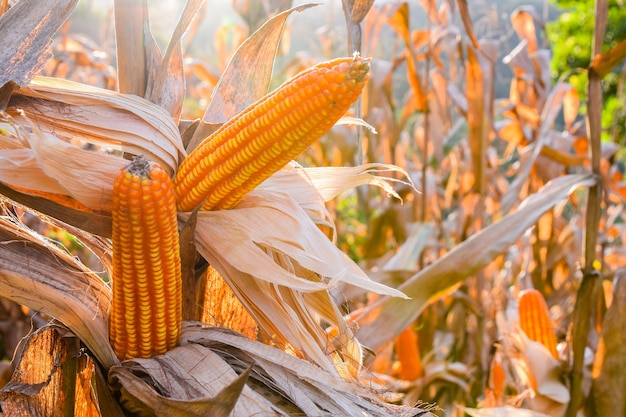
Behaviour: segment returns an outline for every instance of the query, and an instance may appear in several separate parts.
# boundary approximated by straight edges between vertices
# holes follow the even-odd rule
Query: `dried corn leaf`
[[[396,336],[416,318],[427,305],[451,292],[468,277],[480,271],[498,255],[509,247],[530,227],[535,224],[541,215],[567,196],[577,187],[588,187],[596,183],[592,175],[566,175],[551,181],[538,192],[524,200],[515,212],[488,226],[451,250],[447,254],[420,271],[399,288],[413,299],[407,301],[395,298],[382,298],[371,306],[357,319],[360,325],[360,329],[357,335],[363,344],[372,349],[377,349]]]
[[[528,181],[531,171],[543,149],[544,145],[550,139],[550,132],[556,118],[562,107],[563,100],[568,96],[568,93],[573,87],[567,83],[559,82],[554,87],[550,93],[543,107],[540,117],[540,124],[537,129],[536,140],[524,150],[522,150],[522,154],[527,154],[522,159],[518,173],[501,201],[502,212],[507,213],[515,204],[518,200],[522,186]]]
[[[350,19],[350,23],[358,25],[364,19],[368,12],[371,8],[375,0],[348,0],[343,3],[343,6],[349,10]]]
[[[484,83],[485,79],[484,72],[489,73],[489,71],[484,71],[484,64],[479,55],[481,52],[468,45],[467,50],[466,73],[466,84],[468,132],[468,139],[472,156],[474,180],[474,188],[476,192],[483,196],[486,191],[486,154],[489,124],[488,126],[488,112],[485,105],[488,88]]]
[[[242,272],[251,274],[263,280],[304,292],[325,290],[341,282],[364,288],[382,294],[405,298],[403,293],[371,281],[355,263],[351,261],[323,235],[298,204],[286,195],[281,195],[258,190],[251,193],[237,208],[230,210],[206,212],[199,212],[196,236],[200,252],[214,253],[208,260],[213,260],[217,256]],[[328,282],[315,282],[302,277],[298,277],[278,265],[266,254],[266,249],[287,255],[305,268],[328,278]],[[214,240],[212,236],[223,236]]]
[[[530,53],[533,54],[539,49],[537,37],[536,35],[537,31],[536,24],[541,28],[543,28],[544,24],[543,20],[533,5],[524,5],[515,9],[511,16],[511,22],[514,29],[520,38],[528,42],[528,48]]]
[[[600,78],[604,78],[609,73],[620,63],[626,59],[626,40],[624,40],[607,51],[595,56],[591,64],[591,69],[597,73]]]
[[[23,133],[22,138],[26,143],[27,148],[16,150],[0,150],[0,159],[6,162],[0,166],[0,181],[10,186],[31,190],[70,196],[90,208],[96,210],[110,211],[112,195],[112,179],[121,167],[128,163],[122,158],[87,150],[59,139],[51,134],[39,132],[35,127],[33,133]]]
[[[298,6],[285,11],[273,17],[256,31],[239,47],[226,68],[213,92],[210,103],[203,117],[203,123],[196,131],[188,147],[190,153],[212,130],[211,126],[223,123],[243,110],[252,103],[266,94],[270,84],[274,60],[286,20],[294,11],[301,12],[316,5],[311,3]]]
[[[481,48],[478,41],[473,30],[472,19],[469,12],[469,8],[467,0],[457,0],[457,4],[459,9],[459,13],[463,24],[473,47],[478,50]]]
[[[178,124],[183,105],[185,92],[185,79],[183,65],[183,55],[181,38],[188,28],[202,6],[205,0],[191,0],[186,3],[182,14],[174,30],[163,58],[154,70],[153,75],[147,79],[146,98],[164,108],[171,116],[175,124]]]
[[[385,404],[376,393],[355,383],[344,381],[308,362],[266,345],[248,339],[225,329],[189,325],[183,328],[181,343],[197,343],[211,349],[239,371],[254,366],[249,378],[258,380],[261,384],[255,384],[255,389],[262,389],[261,395],[277,395],[289,401],[302,410],[304,415],[315,416],[430,416],[431,414],[422,409],[410,407],[396,407]],[[282,409],[276,405],[277,412]]]
[[[179,159],[186,156],[178,128],[164,109],[137,96],[119,93],[61,79],[42,77],[37,77],[28,87],[20,89],[12,99],[8,111],[21,109],[41,130],[76,139],[110,149],[123,151],[136,155],[144,155],[149,159],[159,163],[171,173],[177,168]],[[13,116],[19,122],[19,117]]]
[[[427,111],[427,97],[425,93],[420,74],[418,72],[417,61],[411,40],[409,17],[409,7],[407,2],[402,2],[397,8],[389,17],[388,23],[404,41],[404,45],[406,49],[407,69],[407,78],[413,94],[413,98],[415,101],[417,110],[422,112]]]
[[[137,359],[125,362],[123,366],[115,366],[110,371],[109,378],[114,387],[121,389],[121,402],[127,410],[142,416],[172,417],[217,416],[226,417],[230,415],[239,416],[266,415],[273,414],[272,406],[268,401],[245,386],[248,376],[247,371],[238,376],[228,363],[209,349],[197,344],[186,344],[162,355],[149,359]]]
[[[57,246],[18,223],[11,222],[8,218],[0,218],[0,243],[2,247],[0,254],[0,294],[6,298],[58,319],[75,333],[104,367],[108,368],[118,362],[108,342],[107,319],[111,293],[110,288],[94,273],[69,254]]]
[[[408,173],[400,167],[387,164],[372,163],[348,167],[320,167],[304,168],[302,174],[313,186],[320,194],[325,201],[329,201],[336,197],[341,193],[349,190],[361,185],[372,185],[378,187],[390,196],[400,199],[400,196],[396,192],[390,183],[396,183],[404,185],[411,188],[414,188]],[[282,190],[288,189],[288,194],[298,200],[299,190],[295,187],[291,187],[286,183],[281,183],[280,187],[289,187]],[[266,182],[261,187],[269,186],[283,174],[279,173]],[[402,180],[389,176],[380,175],[385,173],[393,175],[398,174],[407,180]]]
[[[0,32],[2,36],[2,48],[0,52],[0,87],[9,81],[13,81],[19,85],[27,85],[35,75],[41,71],[45,64],[52,56],[49,48],[54,35],[64,22],[71,15],[79,0],[54,0],[43,2],[36,0],[23,0],[14,4],[4,15],[0,16]]]
[[[311,185],[311,179],[307,173],[308,168],[304,168],[295,161],[291,162],[259,186],[258,190],[266,190],[281,193],[286,192],[302,207],[315,224],[327,228],[332,231],[332,236],[334,239],[335,228],[334,221],[331,215],[326,208],[324,197],[317,188]]]
[[[262,333],[284,348],[290,347],[330,372],[338,372],[345,376],[354,375],[360,365],[360,347],[355,346],[347,325],[326,291],[340,283],[355,285],[376,292],[399,296],[404,296],[397,291],[372,281],[321,232],[297,203],[287,196],[258,190],[250,194],[235,210],[199,212],[196,233],[197,249],[220,274],[259,325]],[[338,328],[344,341],[337,352],[329,356],[328,351],[329,340],[319,321],[319,316]]]
[[[307,170],[291,165],[289,169],[279,172],[246,198],[237,208],[226,211],[199,212],[196,233],[197,249],[216,269],[259,325],[262,333],[267,335],[280,346],[290,346],[324,368],[348,376],[357,374],[361,358],[360,346],[354,340],[350,330],[326,291],[339,284],[348,284],[371,291],[398,296],[403,294],[370,280],[358,266],[337,249],[319,229],[299,203],[308,206],[308,212],[324,213],[322,197],[314,186]],[[332,173],[317,171],[314,175],[329,198],[344,189],[357,184],[372,183],[385,187],[390,192],[394,191],[385,181],[369,173],[390,167],[375,165],[350,169],[337,169],[333,171],[341,174],[324,184],[323,178]],[[328,347],[331,342],[321,327],[318,317],[322,317],[340,332],[334,344],[340,346],[329,358]],[[213,239],[218,234],[222,239]]]
[[[79,228],[83,231],[104,237],[111,237],[111,215],[87,212],[69,207],[58,203],[44,197],[28,194],[24,192],[20,192],[1,183],[0,184],[0,194],[16,203],[33,209],[40,213],[63,222],[65,226],[70,225]]]

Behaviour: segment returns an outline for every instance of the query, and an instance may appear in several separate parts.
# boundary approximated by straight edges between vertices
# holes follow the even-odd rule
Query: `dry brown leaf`
[[[36,105],[33,100],[19,103],[28,116],[32,110],[33,119],[42,130],[47,130],[98,145],[127,152],[136,155],[144,155],[150,159],[160,163],[168,172],[173,172],[177,168],[179,159],[186,155],[180,137],[180,132],[167,112],[162,108],[134,95],[123,94],[61,79],[42,77],[36,77],[28,88],[22,88],[18,93],[28,98],[39,99]]]
[[[403,291],[412,298],[410,301],[384,297],[369,307],[365,313],[356,318],[360,326],[357,336],[364,345],[375,350],[396,336],[415,319],[428,304],[451,292],[468,277],[480,271],[497,256],[513,244],[544,212],[569,195],[576,187],[589,186],[595,183],[593,176],[589,175],[569,175],[558,178],[547,184],[540,191],[529,197],[513,213],[486,227],[416,274],[398,289]]]
[[[459,8],[459,13],[466,31],[474,48],[478,50],[480,49],[479,43],[474,33],[473,29],[472,20],[469,11],[467,0],[457,0],[457,4]]]
[[[162,60],[159,63],[157,67],[151,68],[150,77],[148,77],[145,97],[164,108],[171,116],[175,124],[178,124],[185,96],[185,83],[183,63],[183,55],[181,38],[196,17],[205,0],[191,0],[186,2],[183,12],[173,32]]]
[[[626,59],[626,40],[623,40],[609,50],[595,56],[591,64],[591,68],[600,78],[604,78],[609,73],[620,63]]]
[[[138,97],[100,89],[58,79],[36,78],[29,88],[22,88],[11,100],[9,110],[14,116],[2,115],[7,127],[0,135],[0,159],[5,161],[0,167],[0,180],[7,185],[29,190],[69,196],[93,210],[106,212],[110,211],[112,192],[112,179],[127,162],[123,157],[111,155],[111,149],[116,149],[136,155],[144,155],[160,164],[171,173],[175,171],[179,158],[185,155],[179,131],[167,113],[160,107]],[[102,230],[96,223],[90,230]],[[68,142],[59,137],[73,139]]]
[[[275,16],[269,20],[249,37],[238,49],[226,68],[212,94],[211,101],[202,118],[203,123],[196,131],[187,148],[190,152],[204,139],[210,134],[212,125],[221,124],[225,122],[265,95],[270,85],[273,65],[277,50],[286,20],[294,12],[301,12],[316,5],[311,3],[298,6],[285,11]]]
[[[164,354],[150,359],[137,359],[124,362],[123,366],[115,366],[110,370],[109,379],[115,388],[121,389],[121,402],[127,410],[142,416],[171,417],[193,417],[214,416],[227,417],[231,415],[240,416],[272,413],[272,406],[264,398],[256,394],[245,385],[249,370],[237,375],[230,365],[209,349],[197,344],[186,344]]]
[[[227,329],[212,327],[195,323],[184,323],[181,346],[163,355],[148,359],[138,359],[127,361],[111,370],[111,380],[116,388],[121,389],[124,404],[128,409],[143,415],[171,416],[196,415],[227,415],[232,406],[232,415],[240,416],[284,414],[360,416],[397,415],[412,415],[417,412],[428,413],[417,408],[387,406],[374,392],[354,383],[346,382],[310,363],[272,347],[246,338]]]
[[[365,17],[371,8],[375,0],[350,0],[346,3],[348,3],[350,12],[351,22],[355,24],[359,24]]]
[[[409,7],[407,2],[402,2],[388,18],[388,23],[401,38],[406,49],[407,71],[407,78],[412,91],[416,105],[417,111],[427,111],[427,99],[422,82],[420,74],[418,73],[417,60],[413,49],[409,19]]]
[[[266,345],[245,338],[226,329],[210,328],[190,324],[184,328],[181,343],[197,343],[212,349],[238,368],[243,370],[253,362],[254,368],[250,378],[259,378],[260,384],[256,384],[255,389],[260,387],[264,395],[271,394],[268,390],[279,394],[300,408],[305,415],[316,416],[320,415],[337,416],[431,416],[428,411],[415,407],[396,407],[385,404],[380,396],[372,390],[353,382],[344,381],[308,362]]]
[[[467,114],[468,126],[468,139],[472,155],[474,179],[474,188],[478,194],[484,195],[486,188],[486,153],[488,134],[488,112],[485,105],[487,88],[484,84],[485,77],[484,73],[490,74],[490,71],[485,71],[479,56],[480,52],[468,45],[467,50],[466,73]]]
[[[73,11],[79,0],[52,0],[48,2],[43,2],[36,0],[23,0],[14,4],[4,15],[0,15],[0,33],[2,33],[2,49],[0,53],[0,87],[11,80],[21,86],[28,84],[34,76],[40,72],[52,55],[49,49],[53,36]]]
[[[22,225],[11,222],[7,217],[1,217],[0,224],[0,293],[6,298],[58,319],[75,333],[106,369],[118,362],[108,342],[107,320],[111,294],[111,290],[102,279],[65,251]]]
[[[536,23],[543,27],[544,23],[534,7],[535,6],[520,6],[511,14],[511,21],[514,29],[520,38],[528,42],[528,48],[530,53],[533,54],[539,49],[538,42],[536,35]]]
[[[563,99],[563,115],[566,129],[569,130],[571,129],[574,122],[579,115],[580,104],[580,100],[578,90],[572,88],[565,93],[565,97]]]
[[[387,164],[372,163],[348,167],[310,167],[297,172],[308,180],[320,194],[325,201],[329,201],[336,197],[343,192],[347,191],[361,185],[372,185],[378,187],[389,196],[401,199],[389,182],[402,184],[410,188],[414,188],[408,172],[399,167]],[[278,184],[298,201],[298,185],[289,186],[288,181]],[[260,187],[269,189],[284,173],[272,178],[266,183]],[[400,180],[390,175],[399,175],[407,180]],[[391,176],[382,176],[386,173]]]

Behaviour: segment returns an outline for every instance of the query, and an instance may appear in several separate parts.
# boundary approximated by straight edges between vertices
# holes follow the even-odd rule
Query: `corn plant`
[[[293,159],[334,125],[358,97],[368,76],[369,60],[356,55],[316,66],[303,72],[272,93],[267,94],[278,42],[287,18],[312,6],[278,9],[239,46],[214,88],[213,96],[202,119],[191,122],[181,119],[184,95],[182,36],[202,10],[203,1],[188,1],[164,53],[153,43],[146,2],[115,2],[117,90],[109,90],[57,77],[34,76],[44,70],[59,74],[60,66],[48,65],[47,44],[77,3],[57,1],[46,10],[27,0],[7,9],[0,22],[12,35],[7,49],[15,55],[3,67],[2,158],[2,241],[11,247],[2,254],[2,295],[54,321],[29,336],[16,360],[16,370],[2,393],[2,409],[7,414],[82,415],[243,415],[266,414],[397,415],[422,411],[418,408],[393,406],[359,380],[363,350],[329,292],[341,282],[379,293],[405,297],[401,292],[372,280],[331,242],[333,225],[322,202],[355,183],[372,183],[397,196],[391,185],[375,175],[376,171],[398,167],[348,168],[328,183],[329,173],[315,181]],[[31,216],[36,224],[50,224],[69,233],[99,259],[105,271],[100,275],[24,223]],[[256,331],[242,333],[249,320],[232,321],[227,329],[219,319],[219,308],[251,319]],[[231,293],[230,305],[214,305],[213,299],[224,299]],[[22,21],[47,23],[39,26],[20,25]],[[197,320],[207,318],[219,320],[212,325]]]

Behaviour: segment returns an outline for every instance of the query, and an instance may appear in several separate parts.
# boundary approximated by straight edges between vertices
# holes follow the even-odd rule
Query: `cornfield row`
[[[545,20],[533,6],[519,6],[505,18],[483,2],[422,0],[417,3],[354,0],[318,5],[284,2],[233,2],[234,19],[222,19],[211,34],[205,28],[212,2],[188,0],[166,43],[150,22],[159,12],[144,0],[116,0],[107,17],[98,17],[94,7],[71,0],[0,2],[0,29],[5,45],[0,54],[0,298],[2,349],[0,404],[2,415],[148,416],[353,415],[539,416],[626,415],[622,376],[624,288],[624,180],[618,144],[601,140],[602,78],[624,64],[626,44],[602,48],[608,5],[598,0],[586,99],[563,77],[553,77]],[[103,30],[89,38],[73,29],[87,21]],[[299,24],[318,22],[319,29],[303,33]]]

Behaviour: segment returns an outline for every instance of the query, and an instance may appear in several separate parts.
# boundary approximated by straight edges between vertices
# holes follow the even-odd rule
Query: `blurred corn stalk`
[[[15,372],[0,394],[3,412],[9,415],[186,415],[426,415],[426,410],[388,405],[379,394],[359,382],[363,350],[329,292],[340,284],[384,295],[405,297],[401,292],[374,281],[334,246],[335,227],[324,203],[347,189],[369,183],[398,198],[392,184],[378,174],[391,171],[406,177],[406,171],[390,165],[372,164],[360,167],[307,169],[293,163],[269,179],[233,210],[180,213],[184,324],[180,346],[158,357],[119,362],[107,339],[107,320],[110,307],[111,219],[113,178],[134,154],[158,163],[172,176],[185,156],[213,130],[267,92],[275,56],[286,18],[312,6],[306,5],[291,9],[285,3],[238,48],[214,89],[204,116],[193,123],[180,118],[185,94],[182,37],[203,7],[203,1],[188,1],[164,53],[159,50],[151,34],[146,1],[115,1],[118,92],[58,78],[36,77],[49,61],[48,43],[76,6],[76,1],[56,0],[52,3],[21,0],[0,17],[0,33],[6,34],[0,83],[0,191],[2,198],[0,273],[0,295],[51,320],[24,340],[16,355]],[[103,264],[104,273],[92,270],[63,247],[27,226],[28,218],[35,224],[48,223],[74,237]]]
[[[350,305],[362,307],[352,315],[359,326],[358,338],[378,355],[367,360],[382,385],[397,387],[407,404],[416,398],[434,401],[445,407],[470,403],[490,390],[501,393],[503,388],[516,394],[481,403],[488,407],[522,407],[551,415],[563,415],[568,404],[567,381],[572,346],[562,343],[558,361],[526,349],[526,339],[512,331],[517,292],[533,286],[547,298],[560,340],[566,340],[579,281],[585,235],[591,243],[596,230],[585,232],[587,189],[601,182],[609,185],[612,215],[604,219],[615,237],[601,242],[612,255],[619,251],[622,233],[614,225],[623,221],[623,199],[617,196],[623,187],[618,163],[612,163],[616,148],[613,144],[602,144],[602,176],[589,169],[591,142],[576,91],[564,80],[551,80],[549,48],[544,43],[542,14],[529,5],[511,11],[509,23],[501,23],[499,9],[460,0],[455,2],[421,1],[419,5],[398,1],[375,6],[364,20],[364,54],[382,57],[372,63],[373,80],[364,96],[364,118],[373,125],[379,135],[364,134],[365,162],[393,163],[406,169],[415,183],[423,185],[420,194],[406,193],[404,206],[379,197],[374,189],[337,203],[337,211],[358,209],[360,223],[348,225],[364,249],[358,253],[373,278],[402,289],[412,300],[349,293]],[[353,152],[321,141],[317,161],[341,163]],[[624,58],[622,44],[598,57],[598,68]],[[507,74],[501,69],[505,64],[513,73],[506,95],[496,95],[496,81]],[[414,27],[412,8],[422,6],[429,19],[427,27]],[[530,397],[548,391],[555,393],[554,398],[533,401]],[[605,303],[589,304],[601,317]],[[613,269],[621,264],[615,256],[605,267]],[[588,244],[595,256],[602,257],[594,243]],[[498,40],[507,40],[513,46],[507,51]],[[509,375],[519,365],[524,372]],[[493,387],[491,368],[498,377]],[[460,406],[452,415],[464,415]],[[407,343],[414,353],[407,357]]]

